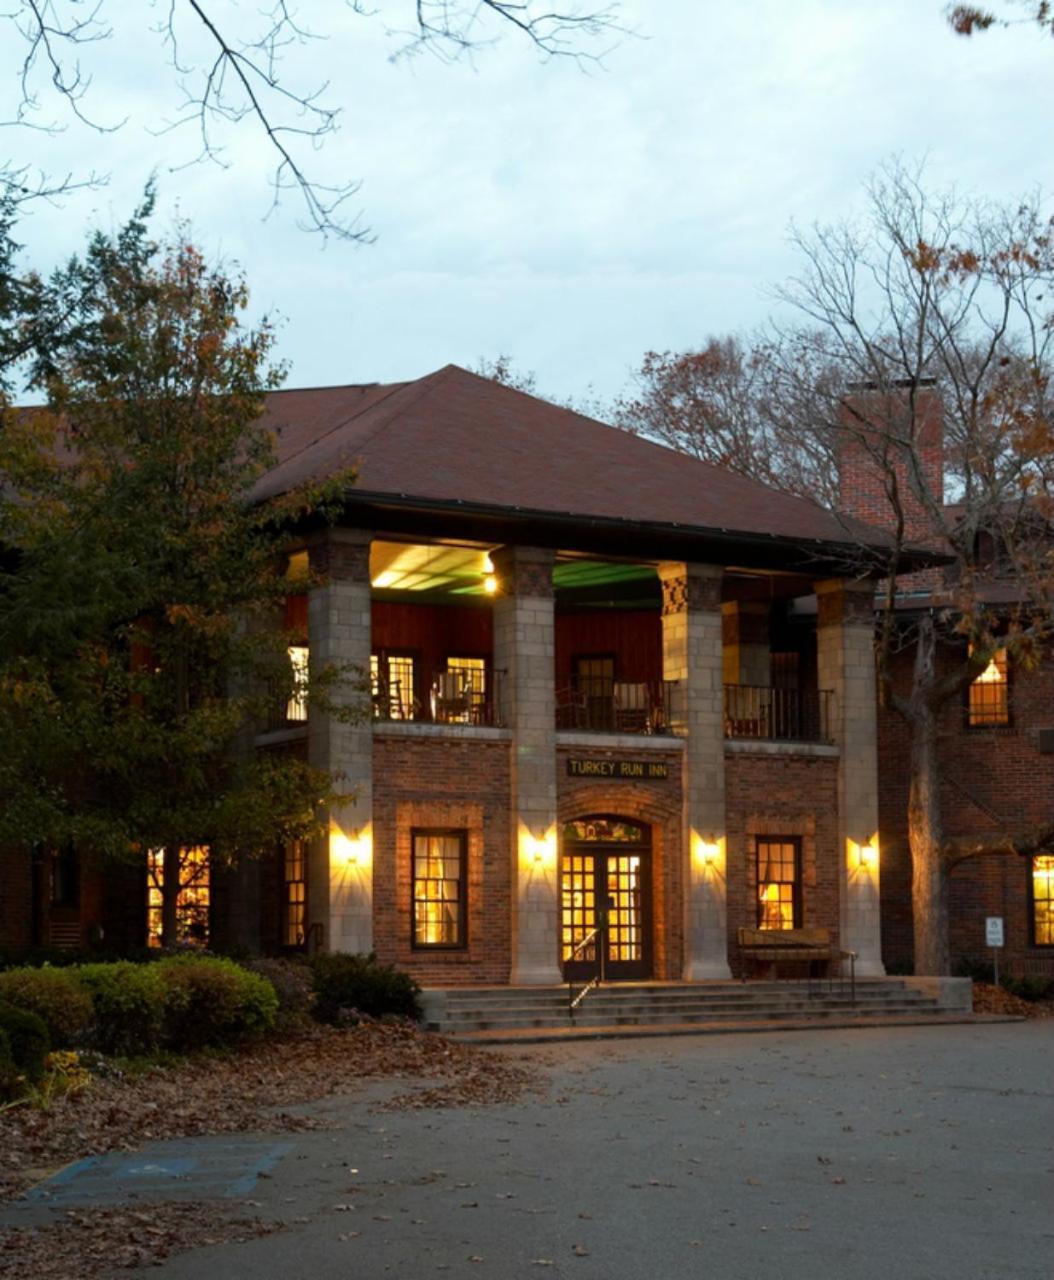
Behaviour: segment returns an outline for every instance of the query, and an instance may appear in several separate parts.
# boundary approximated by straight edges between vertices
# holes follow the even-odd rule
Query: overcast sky
[[[92,224],[116,225],[127,215],[153,166],[160,176],[162,226],[177,207],[191,219],[198,242],[244,266],[257,304],[283,316],[280,349],[291,364],[289,386],[413,378],[450,361],[470,365],[503,352],[538,375],[539,389],[561,396],[615,395],[647,349],[686,349],[714,334],[756,325],[773,307],[765,291],[795,267],[786,227],[851,214],[868,174],[892,154],[927,159],[930,180],[1005,199],[1053,185],[1054,41],[1027,27],[965,39],[952,35],[938,0],[624,0],[621,19],[636,30],[586,74],[569,62],[543,62],[512,34],[465,66],[427,57],[390,62],[399,41],[385,29],[410,15],[410,0],[377,0],[374,18],[356,15],[337,0],[302,5],[316,29],[332,37],[295,56],[289,76],[331,82],[324,100],[345,108],[340,132],[313,161],[328,177],[362,179],[356,202],[377,240],[367,247],[328,243],[298,230],[295,196],[266,222],[268,150],[248,121],[227,136],[229,167],[171,168],[195,154],[190,132],[155,136],[147,127],[175,115],[180,97],[151,24],[165,7],[109,0],[121,37],[85,53],[95,77],[87,107],[108,122],[129,116],[123,130],[103,138],[74,123],[57,138],[8,128],[0,136],[4,155],[59,171],[91,167],[113,174],[106,189],[68,198],[59,209],[38,208],[19,231],[28,258],[44,265],[77,248]],[[10,86],[14,46],[7,31],[0,42],[0,73]]]

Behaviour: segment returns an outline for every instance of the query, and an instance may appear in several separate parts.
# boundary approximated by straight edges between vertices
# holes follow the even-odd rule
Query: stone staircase
[[[849,984],[795,981],[685,983],[618,983],[591,990],[571,1015],[566,987],[482,987],[424,991],[425,1026],[453,1037],[490,1042],[517,1042],[644,1034],[687,1034],[693,1031],[756,1030],[775,1027],[962,1020],[971,1017],[968,980],[959,980],[950,999],[947,989],[917,989],[910,979],[858,979],[853,999]]]

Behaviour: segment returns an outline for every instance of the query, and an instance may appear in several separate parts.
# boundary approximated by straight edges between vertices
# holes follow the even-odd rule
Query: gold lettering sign
[[[622,780],[638,780],[649,781],[666,780],[669,776],[667,762],[655,760],[632,760],[603,758],[569,757],[567,761],[567,772],[570,777]]]

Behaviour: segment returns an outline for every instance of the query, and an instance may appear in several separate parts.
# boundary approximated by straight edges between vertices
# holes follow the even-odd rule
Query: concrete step
[[[708,996],[738,998],[744,993],[762,993],[783,992],[810,984],[792,981],[746,982],[725,981],[709,983],[611,983],[603,985],[597,994],[642,994],[650,998],[662,995],[691,997]],[[512,997],[533,1002],[558,1001],[566,999],[567,984],[557,986],[537,987],[464,987],[425,990],[426,997],[434,990],[435,994],[444,996],[449,1003],[469,1002],[473,1004],[494,1003],[504,1004]],[[856,984],[858,992],[905,991],[904,982],[894,979],[859,979]]]
[[[940,1012],[935,1005],[894,1004],[881,1008],[853,1006],[847,1001],[843,1004],[824,1006],[773,1005],[749,1009],[674,1011],[651,1011],[644,1014],[630,1012],[621,1014],[599,1009],[588,1011],[576,1010],[573,1017],[564,1014],[501,1014],[429,1027],[453,1036],[476,1031],[492,1031],[504,1029],[616,1026],[656,1026],[686,1024],[762,1022],[798,1018],[810,1019],[896,1017],[923,1016]]]
[[[808,1017],[745,1021],[686,1023],[651,1026],[621,1026],[617,1025],[485,1030],[457,1034],[450,1038],[461,1043],[505,1045],[553,1044],[600,1039],[647,1039],[676,1036],[694,1036],[830,1030],[863,1030],[877,1028],[914,1027],[1023,1021],[1019,1017],[945,1012],[906,1015],[861,1015],[852,1019],[836,1014],[827,1019]]]

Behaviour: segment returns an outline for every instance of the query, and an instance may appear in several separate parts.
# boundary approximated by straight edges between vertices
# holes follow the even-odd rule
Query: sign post
[[[999,986],[999,978],[998,957],[999,951],[1004,945],[1004,922],[1002,917],[985,917],[986,945],[992,949],[993,953],[994,978],[995,984]]]

